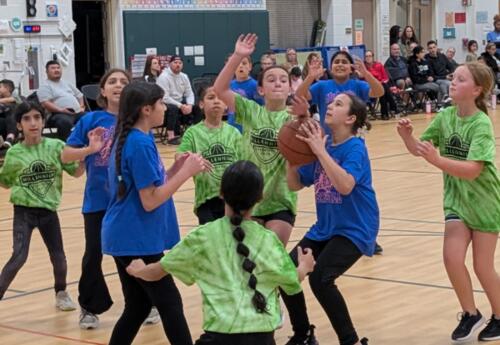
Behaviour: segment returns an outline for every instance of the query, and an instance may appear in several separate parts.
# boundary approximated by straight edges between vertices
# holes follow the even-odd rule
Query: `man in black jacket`
[[[440,88],[440,92],[438,97],[438,101],[441,102],[446,103],[450,101],[448,96],[449,92],[449,88],[454,70],[453,66],[448,59],[444,54],[438,52],[437,42],[432,40],[427,43],[428,54],[425,57],[429,62],[430,67],[434,76],[435,80],[434,82],[438,84]]]

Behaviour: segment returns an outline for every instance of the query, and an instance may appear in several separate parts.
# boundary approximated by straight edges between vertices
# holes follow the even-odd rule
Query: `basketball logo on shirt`
[[[445,141],[445,156],[451,157],[460,160],[466,160],[469,152],[470,144],[464,141],[458,133],[454,133]]]
[[[330,204],[342,204],[342,197],[340,193],[333,187],[325,171],[322,166],[318,164],[315,170],[315,176],[314,180],[315,190],[315,195],[317,203]]]
[[[218,180],[221,180],[224,170],[236,160],[236,155],[234,150],[219,143],[213,143],[208,149],[202,152],[202,156],[212,164],[213,168],[209,174]]]
[[[53,184],[55,179],[56,173],[56,169],[52,166],[41,160],[36,160],[31,163],[29,167],[23,170],[19,177],[20,183],[22,187],[27,188],[33,192],[36,196],[42,199],[45,197],[50,188]]]
[[[250,137],[250,141],[254,151],[259,161],[266,164],[273,162],[279,155],[279,152],[277,146],[277,131],[272,128],[261,128],[252,130]]]

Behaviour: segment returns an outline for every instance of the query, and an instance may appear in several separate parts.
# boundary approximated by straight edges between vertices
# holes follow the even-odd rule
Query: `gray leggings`
[[[39,229],[40,233],[49,253],[55,279],[55,283],[54,287],[56,292],[66,290],[66,285],[67,265],[63,245],[60,225],[57,213],[48,209],[38,208],[33,208],[14,205],[13,238],[13,253],[0,274],[0,299],[2,299],[6,291],[18,272],[27,260],[32,233],[35,227]]]

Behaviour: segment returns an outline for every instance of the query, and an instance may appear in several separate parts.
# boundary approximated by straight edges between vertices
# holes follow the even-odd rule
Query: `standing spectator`
[[[406,58],[400,56],[400,48],[398,43],[393,43],[390,47],[390,57],[386,61],[384,65],[387,72],[389,76],[392,81],[399,89],[404,90],[412,85],[408,70],[408,66]]]
[[[383,65],[379,62],[374,60],[373,51],[369,50],[365,54],[365,58],[364,62],[367,69],[377,80],[381,82],[385,92],[383,96],[379,97],[380,104],[381,110],[381,114],[382,120],[389,120],[389,109],[397,113],[397,106],[390,90],[390,86],[389,79]]]
[[[323,64],[323,60],[321,56],[318,52],[312,52],[307,56],[305,64],[302,70],[302,78],[304,79],[309,75],[309,71],[311,67],[312,66],[321,65]],[[321,80],[325,80],[332,79],[331,75],[328,70],[324,70],[326,71],[319,77],[313,81],[313,85],[316,81]]]
[[[440,86],[440,92],[438,96],[438,102],[446,103],[450,101],[449,97],[448,97],[452,74],[454,71],[453,65],[452,65],[444,54],[438,52],[437,42],[432,40],[427,43],[428,54],[425,55],[425,57],[428,61],[434,77],[435,82]]]
[[[446,56],[448,60],[452,66],[454,71],[459,65],[454,58],[456,53],[456,51],[454,47],[449,47],[446,52]]]
[[[418,46],[413,50],[413,54],[409,61],[409,72],[414,86],[416,90],[421,91],[428,92],[431,99],[435,99],[440,90],[439,85],[434,82],[434,77],[428,61],[425,58],[425,51],[422,46]]]
[[[165,118],[167,130],[167,143],[173,145],[179,145],[180,139],[176,135],[180,134],[180,123],[189,124],[194,122],[193,116],[194,94],[188,76],[182,72],[183,66],[182,58],[177,55],[173,55],[169,67],[170,68],[164,70],[157,79],[157,84],[162,87],[165,93],[163,100],[167,107]]]
[[[414,28],[411,26],[406,26],[403,31],[400,39],[401,43],[400,48],[401,46],[401,53],[405,58],[409,58],[413,53],[411,46],[412,43],[416,43],[418,46],[419,42],[417,38],[416,39]]]
[[[56,127],[58,136],[64,142],[69,135],[72,128],[83,114],[85,109],[83,95],[77,88],[61,79],[62,75],[62,70],[59,62],[55,60],[51,60],[46,63],[46,67],[47,81],[38,89],[37,96],[42,106],[48,111],[53,113],[47,121],[47,127]]]
[[[476,61],[478,58],[477,52],[478,50],[478,45],[477,41],[473,40],[469,40],[467,46],[468,52],[466,56],[465,62],[469,62]]]
[[[148,56],[146,61],[144,70],[143,75],[144,80],[148,82],[156,83],[156,81],[161,72],[161,67],[159,61],[157,57],[153,55],[149,55],[151,56]]]
[[[400,42],[401,30],[400,26],[396,25],[395,25],[391,27],[389,32],[390,40],[390,45],[392,46],[394,43],[399,44]]]
[[[494,30],[488,33],[487,36],[487,42],[490,42],[495,43],[496,48],[498,53],[500,54],[500,15],[498,14],[494,16]]]
[[[290,72],[291,88],[293,92],[294,94],[298,88],[302,83],[303,81],[302,77],[302,73],[299,67],[297,66],[296,66],[292,68]]]
[[[304,67],[300,64],[299,63],[297,59],[297,53],[295,49],[293,48],[288,48],[286,52],[286,61],[291,64],[292,68],[295,67],[299,67],[301,71],[303,68]]]

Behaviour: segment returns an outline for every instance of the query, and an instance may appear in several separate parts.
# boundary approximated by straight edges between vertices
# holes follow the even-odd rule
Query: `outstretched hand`
[[[236,42],[234,53],[242,57],[246,57],[251,55],[254,51],[255,49],[256,43],[258,39],[257,35],[253,33],[248,33],[250,34],[243,35],[243,34],[239,36]]]
[[[317,61],[319,62],[310,65],[309,68],[307,77],[311,77],[310,76],[315,80],[317,80],[323,76],[326,71],[321,62],[322,61]]]
[[[418,142],[416,146],[416,150],[418,155],[422,157],[428,162],[434,165],[436,165],[436,164],[440,158],[440,155],[438,151],[430,141],[425,141],[421,142]]]
[[[309,103],[305,97],[294,95],[291,101],[291,105],[288,108],[288,112],[292,115],[296,116],[300,119],[305,119],[310,117],[309,110]]]
[[[92,130],[88,132],[87,137],[88,135],[89,142],[88,146],[91,152],[94,153],[100,151],[104,145],[104,139],[103,137],[106,130],[105,128],[101,127],[97,127]]]
[[[364,79],[369,72],[368,71],[364,63],[359,57],[355,56],[353,57],[354,61],[354,65],[353,66],[355,70],[359,77]]]
[[[411,136],[413,132],[413,127],[410,119],[404,118],[405,119],[400,119],[398,122],[397,129],[398,133],[403,139]]]

